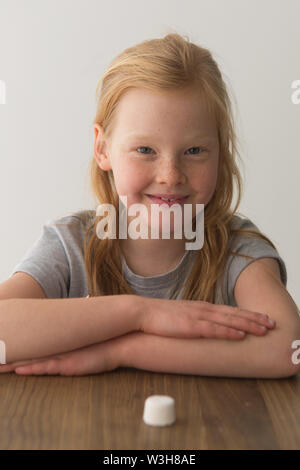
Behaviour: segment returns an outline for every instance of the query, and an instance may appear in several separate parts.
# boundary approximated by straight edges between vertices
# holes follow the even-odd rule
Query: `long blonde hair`
[[[113,60],[98,82],[96,92],[100,90],[98,98],[96,116],[93,122],[102,126],[104,139],[110,137],[113,126],[118,102],[126,91],[134,87],[157,91],[197,89],[205,100],[208,109],[214,116],[218,130],[221,157],[219,162],[218,177],[215,193],[209,203],[205,206],[204,227],[204,245],[198,252],[195,262],[186,282],[182,298],[214,302],[216,283],[222,277],[229,254],[254,259],[255,258],[235,253],[229,250],[232,233],[253,237],[262,238],[275,248],[272,242],[264,234],[250,230],[232,230],[231,221],[240,203],[242,195],[242,179],[235,159],[240,156],[234,126],[233,114],[227,88],[217,64],[208,50],[193,43],[188,38],[172,32],[163,38],[148,40],[126,49]],[[84,257],[88,283],[89,295],[94,296],[101,295],[130,294],[134,293],[124,278],[118,238],[99,239],[96,232],[96,227],[102,216],[95,216],[84,234]],[[95,210],[99,204],[113,204],[116,212],[116,224],[119,228],[119,202],[112,171],[102,171],[92,156],[89,167],[92,193],[96,200]],[[237,202],[232,210],[231,206],[235,182],[237,193]],[[182,285],[174,293],[172,298],[176,298]]]

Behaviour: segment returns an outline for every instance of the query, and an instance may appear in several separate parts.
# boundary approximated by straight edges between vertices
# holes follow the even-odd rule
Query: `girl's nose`
[[[167,162],[162,163],[160,162],[157,167],[156,178],[156,182],[160,184],[164,184],[168,187],[174,187],[179,184],[185,184],[187,179],[183,171],[180,166],[175,164],[177,163],[172,160],[168,160]]]

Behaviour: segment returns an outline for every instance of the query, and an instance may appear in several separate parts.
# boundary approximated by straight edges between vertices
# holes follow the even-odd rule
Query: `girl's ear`
[[[104,171],[108,171],[112,169],[108,155],[106,153],[106,145],[103,139],[103,132],[102,127],[98,124],[94,124],[94,132],[95,136],[94,141],[94,157],[99,167]]]

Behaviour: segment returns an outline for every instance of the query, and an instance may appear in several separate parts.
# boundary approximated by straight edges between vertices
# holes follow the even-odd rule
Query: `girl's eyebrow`
[[[126,136],[129,139],[153,139],[157,138],[155,136],[138,134],[130,134]],[[207,135],[195,134],[194,136],[192,135],[187,137],[187,140],[195,139],[199,138],[200,139],[211,140],[215,140],[216,138],[211,135]]]

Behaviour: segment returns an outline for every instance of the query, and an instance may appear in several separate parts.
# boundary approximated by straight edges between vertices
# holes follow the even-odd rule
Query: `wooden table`
[[[300,449],[300,375],[281,379],[255,379],[221,378],[157,373],[128,368],[121,368],[102,374],[76,377],[54,376],[19,376],[13,372],[0,375],[0,419],[1,425],[0,450],[72,449],[135,450],[141,449],[174,450],[197,449],[201,450],[224,449],[261,450]],[[160,428],[146,425],[142,418],[145,398],[154,394],[171,395],[175,400],[177,419],[173,425]]]

